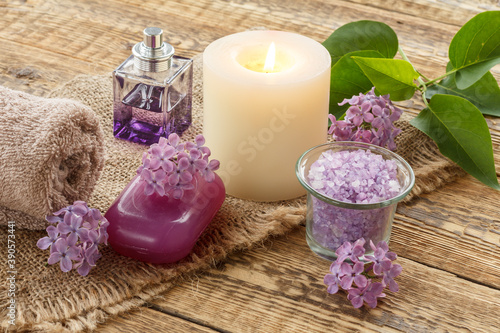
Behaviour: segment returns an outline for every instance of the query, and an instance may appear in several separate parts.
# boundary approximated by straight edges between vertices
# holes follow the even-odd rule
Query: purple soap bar
[[[219,176],[215,174],[215,180],[209,183],[199,175],[194,175],[193,180],[194,190],[186,192],[182,199],[175,199],[169,196],[161,196],[156,193],[148,196],[144,194],[145,182],[141,181],[139,176],[134,177],[104,215],[111,224],[108,228],[109,242],[115,251],[121,254],[132,258],[151,263],[173,263],[187,256],[193,248],[197,240],[220,208],[225,198],[225,189],[222,181]]]

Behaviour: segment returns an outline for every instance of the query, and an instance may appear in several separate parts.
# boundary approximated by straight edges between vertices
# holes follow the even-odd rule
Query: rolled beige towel
[[[21,226],[33,229],[44,228],[43,217],[78,200],[88,200],[104,165],[104,137],[97,117],[91,109],[79,102],[67,99],[46,99],[0,86],[0,205],[10,210],[23,212],[41,220],[40,225]]]

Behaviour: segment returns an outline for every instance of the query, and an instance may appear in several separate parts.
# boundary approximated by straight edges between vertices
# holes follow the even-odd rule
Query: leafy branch
[[[487,11],[477,15],[465,24],[457,33],[452,40],[449,47],[449,61],[445,74],[431,80],[415,69],[400,46],[395,32],[385,23],[373,21],[360,21],[349,23],[337,29],[323,44],[331,54],[332,62],[330,101],[330,112],[338,119],[344,115],[347,105],[338,106],[343,99],[362,93],[367,93],[374,85],[378,94],[390,94],[392,101],[400,101],[410,99],[419,90],[426,107],[410,123],[433,139],[443,155],[451,159],[471,175],[490,187],[500,190],[500,186],[496,177],[491,136],[484,115],[500,117],[500,87],[490,71],[493,66],[500,63],[500,11]],[[399,52],[403,60],[393,58]]]

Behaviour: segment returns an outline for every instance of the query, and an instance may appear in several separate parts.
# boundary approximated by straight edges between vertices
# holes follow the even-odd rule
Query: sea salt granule
[[[391,160],[386,160],[380,155],[375,154],[368,150],[359,150],[350,151],[325,151],[317,161],[312,164],[308,176],[309,184],[319,193],[336,200],[349,203],[368,204],[384,201],[397,196],[400,192],[401,188],[397,178],[397,163]],[[389,237],[395,205],[369,210],[348,209],[332,205],[314,197],[311,197],[312,219],[310,226],[310,232],[315,241],[324,247],[335,250],[346,241],[353,242],[362,237],[369,243],[370,238],[375,243],[381,240],[387,240]]]

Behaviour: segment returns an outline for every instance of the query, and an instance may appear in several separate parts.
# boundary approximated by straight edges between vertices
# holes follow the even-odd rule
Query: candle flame
[[[274,68],[275,62],[276,53],[275,48],[275,44],[276,43],[272,42],[269,47],[264,67],[264,72],[272,72]]]

